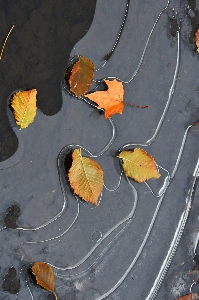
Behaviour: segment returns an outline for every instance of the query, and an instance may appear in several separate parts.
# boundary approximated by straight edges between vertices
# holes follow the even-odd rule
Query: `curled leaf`
[[[87,92],[93,80],[94,76],[94,66],[92,62],[87,58],[83,56],[79,56],[78,59],[78,60],[74,65],[71,72],[69,79],[70,90],[79,98]]]
[[[126,175],[130,177],[139,183],[152,178],[158,178],[161,176],[158,172],[155,162],[152,156],[150,156],[147,152],[142,149],[138,148],[135,148],[134,151],[123,151],[117,156],[122,159],[123,163],[123,167],[126,174]]]
[[[104,181],[103,180],[103,172],[98,163],[93,160],[89,158],[83,157],[81,153],[81,149],[75,149],[73,152],[72,156],[73,162],[68,174],[70,184],[76,194],[81,197],[81,198],[87,202],[90,202],[97,206],[98,198],[100,196],[103,186]]]
[[[54,288],[54,272],[52,268],[47,264],[43,262],[35,262],[32,266],[32,273],[35,275],[37,284],[39,285],[50,292],[52,292],[54,295],[56,300],[58,299],[55,293]]]
[[[197,48],[196,50],[199,54],[199,28],[195,33],[195,41]]]
[[[21,128],[19,129],[26,128],[27,128],[29,124],[33,122],[36,114],[36,96],[37,92],[36,89],[31,89],[33,90],[23,91],[17,92],[13,97],[11,104],[12,107],[14,111],[14,115],[17,125]]]
[[[122,114],[124,106],[123,99],[124,93],[123,84],[115,79],[111,81],[109,80],[104,80],[108,87],[108,91],[98,91],[86,95],[89,99],[97,103],[99,108],[101,108],[105,109],[105,120],[114,114],[118,113]]]

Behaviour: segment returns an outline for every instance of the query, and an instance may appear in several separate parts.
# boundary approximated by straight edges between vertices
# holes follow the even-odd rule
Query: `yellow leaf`
[[[69,80],[70,90],[79,98],[87,92],[93,80],[94,76],[94,66],[92,62],[87,58],[83,56],[79,56],[78,59],[78,60],[74,65],[71,72]]]
[[[101,108],[105,109],[105,119],[107,119],[108,118],[114,114],[118,113],[122,114],[124,106],[123,99],[124,93],[123,84],[115,79],[111,81],[109,80],[104,80],[108,87],[108,91],[97,91],[93,93],[87,94],[86,95],[89,99],[97,103],[99,108]]]
[[[195,41],[197,48],[197,50],[196,50],[199,54],[199,28],[195,33]]]
[[[36,278],[37,284],[39,285],[50,292],[52,292],[57,300],[58,299],[55,293],[54,288],[54,273],[52,268],[47,264],[43,262],[35,262],[32,266],[32,271]]]
[[[103,186],[104,181],[103,180],[103,172],[98,163],[93,160],[89,158],[83,157],[81,153],[81,149],[75,149],[73,152],[72,156],[73,162],[68,174],[70,184],[76,194],[81,197],[81,198],[87,202],[90,202],[97,206],[98,198],[100,196]]]
[[[138,148],[135,148],[134,151],[123,151],[117,156],[122,159],[123,163],[123,167],[126,174],[133,179],[139,183],[152,178],[158,178],[161,176],[158,172],[155,162],[152,156],[150,156],[147,152],[142,149]]]
[[[23,91],[17,92],[13,97],[11,104],[12,107],[14,111],[14,114],[16,122],[20,129],[25,128],[27,128],[29,124],[33,122],[36,114],[36,96],[37,92],[36,89],[31,89],[33,90]]]

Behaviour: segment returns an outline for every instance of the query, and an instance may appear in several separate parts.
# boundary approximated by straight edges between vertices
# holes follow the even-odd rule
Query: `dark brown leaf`
[[[74,65],[71,72],[69,80],[70,90],[79,98],[87,92],[93,80],[94,76],[94,66],[92,62],[87,58],[83,56],[79,56],[78,59],[78,60]]]

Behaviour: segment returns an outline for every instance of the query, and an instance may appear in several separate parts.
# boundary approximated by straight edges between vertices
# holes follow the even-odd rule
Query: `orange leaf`
[[[76,194],[80,196],[81,198],[87,202],[90,202],[97,206],[98,197],[100,196],[103,186],[103,172],[98,163],[93,160],[89,158],[83,157],[81,154],[81,149],[75,149],[73,152],[72,156],[73,162],[68,174],[70,184]]]
[[[194,300],[198,299],[198,295],[195,293],[192,293],[188,294],[176,299],[177,300]]]
[[[37,92],[35,88],[31,90],[24,91],[20,91],[14,94],[11,104],[16,122],[20,129],[25,128],[27,128],[29,124],[33,122],[36,114],[36,96]]]
[[[55,293],[54,288],[54,273],[52,268],[47,264],[43,262],[35,262],[32,266],[32,271],[36,278],[36,281],[38,285],[39,285],[50,292],[52,292],[57,300],[58,299]]]
[[[79,98],[87,92],[93,80],[94,76],[94,66],[92,62],[87,58],[83,56],[79,56],[78,59],[78,60],[74,65],[71,72],[69,80],[70,90]]]
[[[195,34],[195,41],[197,48],[197,50],[196,50],[199,54],[199,29],[198,29]]]
[[[122,159],[123,163],[123,167],[126,174],[126,175],[130,177],[139,183],[152,178],[158,178],[161,176],[158,172],[155,162],[152,156],[150,156],[147,152],[142,149],[138,148],[135,148],[134,151],[123,151],[117,156]]]
[[[114,114],[118,113],[122,114],[122,113],[124,106],[123,99],[124,93],[123,84],[115,79],[111,81],[109,80],[104,80],[108,87],[108,91],[98,91],[86,95],[89,99],[97,103],[99,108],[101,108],[105,109],[105,120]]]

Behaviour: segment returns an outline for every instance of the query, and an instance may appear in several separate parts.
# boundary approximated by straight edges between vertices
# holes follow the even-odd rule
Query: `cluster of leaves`
[[[105,120],[114,114],[118,113],[122,114],[124,106],[123,100],[124,94],[123,83],[115,79],[111,81],[106,79],[103,81],[106,85],[108,89],[105,91],[96,91],[91,93],[87,93],[92,83],[94,75],[94,66],[92,62],[87,58],[83,56],[78,55],[77,61],[72,68],[69,78],[68,82],[69,82],[70,91],[73,92],[79,99],[81,96],[85,96],[94,102],[98,104],[98,109],[105,109]]]
[[[78,58],[71,70],[68,82],[71,92],[76,95],[79,100],[83,95],[97,104],[99,109],[105,109],[105,119],[117,113],[122,114],[124,106],[123,98],[124,94],[123,84],[117,80],[103,80],[107,87],[106,91],[97,91],[90,93],[87,93],[93,81],[94,75],[94,64],[86,57],[78,55]],[[75,193],[84,200],[97,206],[99,197],[102,191],[104,182],[103,177],[103,171],[97,162],[89,158],[82,156],[81,149],[74,149],[72,156],[72,165],[68,173],[69,182]],[[151,178],[158,178],[161,176],[158,172],[154,158],[141,148],[137,148],[132,151],[122,151],[117,157],[122,160],[123,169],[127,176],[140,183]],[[20,129],[27,128],[34,120],[36,113],[36,89],[16,92],[11,100],[11,105],[16,122]],[[35,276],[37,284],[43,288],[54,294],[56,300],[58,299],[54,289],[54,273],[52,268],[47,264],[43,262],[35,262],[32,266],[31,270]],[[198,294],[192,292],[177,299],[178,300],[194,300],[199,299]],[[199,52],[199,28],[195,34],[195,40],[198,54]],[[4,43],[0,57],[1,58],[7,39],[14,26],[13,25]],[[199,270],[197,265],[195,270]]]
[[[70,184],[75,193],[87,202],[90,202],[97,206],[98,200],[103,188],[103,172],[101,168],[97,162],[87,157],[83,157],[81,153],[81,149],[74,149],[72,156],[72,165],[68,173],[68,176]],[[118,158],[122,159],[123,168],[127,176],[140,183],[146,180],[153,178],[158,178],[161,176],[158,172],[154,159],[144,150],[139,148],[135,148],[134,151],[122,151],[118,156]]]
[[[103,83],[107,86],[107,90],[101,91],[88,92],[89,89],[93,81],[94,75],[94,64],[87,58],[78,54],[77,60],[70,68],[69,78],[67,78],[68,84],[71,92],[79,99],[83,96],[87,97],[89,99],[98,105],[98,108],[105,110],[105,119],[106,119],[117,113],[122,114],[124,108],[124,104],[123,100],[124,96],[124,90],[122,82],[121,82],[116,79],[110,80],[104,78]],[[34,118],[36,114],[36,95],[37,93],[36,88],[28,91],[21,91],[16,93],[13,98],[11,104],[16,122],[20,129],[25,128],[34,121]],[[141,106],[134,104],[128,104],[134,106],[141,108],[146,108],[149,106]]]
[[[70,91],[74,94],[80,99],[84,95],[92,101],[96,103],[99,109],[105,109],[105,119],[106,119],[115,114],[118,113],[122,114],[124,106],[123,98],[124,94],[123,83],[115,79],[111,81],[109,80],[103,80],[108,89],[105,91],[96,91],[92,93],[87,93],[93,81],[94,75],[94,66],[92,62],[87,58],[83,56],[78,55],[78,58],[76,62],[72,67],[68,82],[70,87]],[[35,88],[31,90],[17,92],[13,97],[11,104],[16,122],[20,129],[27,128],[29,124],[33,123],[36,112],[36,96],[37,92]]]
[[[94,65],[88,58],[78,55],[77,60],[70,69],[69,76],[65,78],[68,83],[70,91],[79,99],[83,96],[86,97],[98,105],[98,108],[105,110],[105,119],[106,119],[117,113],[122,114],[124,106],[123,98],[124,96],[124,90],[122,82],[115,79],[111,80],[106,79],[102,80],[107,87],[107,90],[101,91],[88,92],[93,80],[94,74]],[[80,148],[73,151],[72,160],[73,158],[72,166],[68,174],[69,181],[72,188],[76,194],[86,201],[97,205],[99,197],[103,188],[103,172],[100,166],[93,160],[82,156]],[[123,167],[126,175],[138,182],[142,182],[151,178],[158,178],[161,176],[158,172],[153,158],[148,153],[141,149],[138,148],[133,151],[123,151],[119,154],[118,158],[122,159],[123,163]]]

